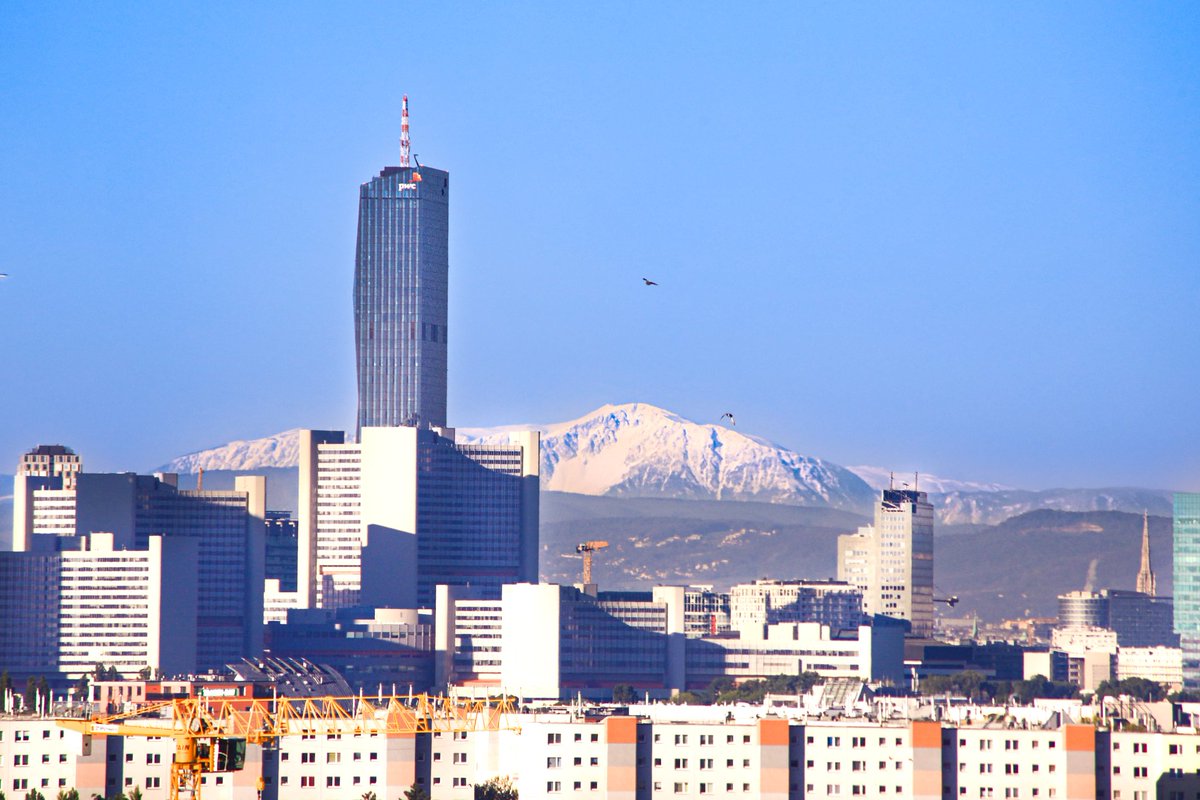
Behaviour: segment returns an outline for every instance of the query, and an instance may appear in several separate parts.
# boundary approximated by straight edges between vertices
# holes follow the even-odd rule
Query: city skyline
[[[0,231],[0,326],[9,378],[58,377],[68,391],[9,393],[0,405],[10,462],[37,443],[68,443],[100,470],[141,468],[182,452],[295,427],[347,428],[354,410],[351,308],[355,186],[395,159],[401,94],[409,93],[419,122],[413,149],[457,175],[450,244],[450,424],[484,425],[567,419],[607,402],[645,400],[701,420],[734,410],[741,429],[842,464],[871,463],[1033,488],[1060,485],[1200,489],[1200,462],[1185,445],[1200,429],[1192,364],[1200,347],[1189,329],[1188,300],[1197,294],[1196,151],[1197,26],[1180,23],[1192,10],[940,9],[917,15],[777,8],[741,18],[701,8],[676,21],[668,10],[482,11],[468,21],[440,11],[348,17],[310,6],[285,22],[249,9],[223,15],[57,10],[13,6],[18,33],[0,60],[17,79],[5,89],[4,226]],[[418,23],[451,24],[454,36],[377,56],[357,44]],[[193,36],[183,45],[165,32],[187,28]]]

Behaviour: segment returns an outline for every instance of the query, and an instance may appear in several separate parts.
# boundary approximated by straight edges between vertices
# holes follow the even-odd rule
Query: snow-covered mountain
[[[607,405],[573,421],[550,424],[457,429],[460,442],[506,442],[511,431],[536,429],[542,431],[541,482],[546,490],[589,495],[754,501],[851,510],[869,515],[878,490],[888,485],[888,469],[865,466],[847,468],[798,453],[726,426],[691,421],[647,403]],[[930,493],[940,524],[994,524],[1033,509],[1050,508],[1068,511],[1115,510],[1170,515],[1170,492],[1139,489],[1091,489],[1017,490],[998,484],[954,480],[921,473],[918,487]],[[241,440],[172,459],[157,470],[190,474],[200,469],[238,471],[298,467],[298,430],[292,430],[259,439]],[[896,486],[913,478],[897,473]]]
[[[862,511],[870,506],[874,493],[870,487],[851,471],[830,462],[803,455],[729,427],[693,422],[669,411],[644,403],[608,405],[575,420],[543,426],[528,426],[542,431],[542,486],[547,490],[596,495],[741,500],[829,507]],[[457,429],[460,442],[502,442],[516,426],[488,429]]]
[[[175,458],[160,467],[156,471],[190,474],[195,473],[200,469],[241,471],[259,469],[266,467],[295,467],[299,465],[299,428],[258,439],[234,441],[224,445],[195,452]]]
[[[898,489],[903,481],[910,484],[915,480],[918,488],[931,494],[944,494],[952,492],[994,492],[1011,490],[1013,488],[999,483],[983,483],[944,478],[932,474],[920,473],[918,477],[910,473],[894,472],[894,482]],[[846,468],[854,473],[875,490],[888,488],[894,471],[885,468],[870,466],[850,466]]]

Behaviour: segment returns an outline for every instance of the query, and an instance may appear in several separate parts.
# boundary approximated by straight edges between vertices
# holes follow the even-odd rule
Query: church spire
[[[1144,511],[1143,520],[1143,529],[1141,555],[1141,565],[1137,577],[1136,588],[1137,592],[1156,597],[1156,580],[1150,564],[1150,548],[1148,524],[1148,511]]]

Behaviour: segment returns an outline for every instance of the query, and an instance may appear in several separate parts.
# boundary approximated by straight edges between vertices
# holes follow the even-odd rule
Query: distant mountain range
[[[513,430],[537,429],[542,432],[541,477],[544,490],[603,496],[756,502],[830,508],[868,514],[879,489],[889,484],[890,471],[874,466],[845,467],[797,452],[726,425],[695,422],[647,403],[629,403],[602,407],[578,419],[553,424],[458,429],[459,440],[481,442],[501,441]],[[1128,488],[1022,490],[995,483],[959,480],[928,474],[913,476],[896,475],[896,485],[909,480],[930,493],[941,524],[957,526],[987,526],[1042,507],[1072,511],[1113,510],[1168,515],[1172,512],[1170,491]],[[198,470],[241,472],[267,468],[290,468],[298,465],[298,433],[294,430],[259,439],[237,441],[172,459],[157,469],[191,475]]]
[[[297,467],[299,463],[299,429],[294,429],[254,440],[236,440],[228,443],[174,458],[151,471],[196,474],[201,468],[206,471],[246,471],[267,467],[276,468]]]
[[[800,454],[724,425],[697,423],[650,404],[605,405],[583,417],[566,422],[537,427],[542,431],[541,478],[545,490],[595,495],[765,502],[853,510],[869,508],[875,493],[862,479],[842,466]],[[505,439],[510,428],[493,429],[458,429],[460,440],[486,443]]]

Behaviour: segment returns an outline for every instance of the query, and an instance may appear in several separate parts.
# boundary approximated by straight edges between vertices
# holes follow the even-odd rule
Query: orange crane
[[[200,800],[202,779],[208,774],[243,770],[247,743],[262,744],[285,736],[324,734],[381,734],[484,731],[511,728],[504,718],[516,711],[512,698],[456,699],[422,694],[401,696],[289,698],[183,698],[150,704],[132,712],[81,719],[58,718],[58,726],[88,735],[173,737],[176,751],[170,769],[169,800]]]
[[[576,552],[582,554],[583,558],[583,584],[587,585],[592,583],[592,554],[597,551],[609,547],[608,541],[593,540],[580,543],[576,548]]]

